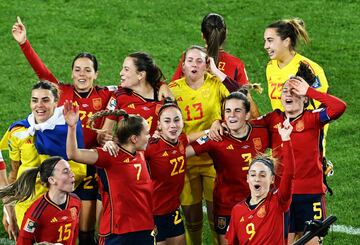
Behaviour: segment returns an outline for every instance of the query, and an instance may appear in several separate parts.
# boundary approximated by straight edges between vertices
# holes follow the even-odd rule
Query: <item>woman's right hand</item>
[[[74,127],[76,126],[79,119],[79,107],[78,105],[74,105],[70,99],[70,101],[66,100],[64,104],[64,107],[63,112],[65,120],[69,127]]]
[[[278,127],[278,133],[279,133],[282,140],[283,141],[288,141],[290,140],[290,136],[293,129],[292,124],[291,126],[290,122],[288,117],[283,123],[282,127],[280,124]]]
[[[17,17],[17,21],[15,23],[12,28],[12,34],[15,40],[21,45],[25,43],[27,39],[26,38],[26,29],[24,25],[21,21],[20,17]]]
[[[101,148],[105,151],[108,152],[111,156],[116,157],[118,155],[119,147],[114,141],[106,141],[103,147]]]

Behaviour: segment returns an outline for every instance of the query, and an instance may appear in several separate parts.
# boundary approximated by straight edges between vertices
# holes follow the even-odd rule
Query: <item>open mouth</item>
[[[196,74],[197,72],[197,70],[191,70],[192,75],[193,74]]]
[[[292,104],[293,102],[293,100],[291,99],[285,99],[285,103],[288,104]]]
[[[78,82],[81,83],[86,83],[86,80],[84,79],[79,79]]]
[[[255,185],[254,186],[255,190],[258,190],[256,191],[260,190],[261,186],[257,184]]]

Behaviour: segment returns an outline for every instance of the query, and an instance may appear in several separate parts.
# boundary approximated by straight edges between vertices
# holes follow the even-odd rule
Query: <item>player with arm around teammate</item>
[[[268,132],[266,127],[253,125],[248,120],[250,116],[250,103],[246,95],[241,92],[234,92],[225,98],[223,105],[223,117],[229,131],[229,133],[223,136],[221,141],[215,141],[211,140],[207,137],[200,138],[187,147],[187,156],[198,155],[204,152],[208,152],[214,163],[216,174],[213,198],[214,206],[214,214],[215,230],[218,235],[219,244],[226,244],[225,236],[230,220],[231,211],[234,205],[246,198],[250,193],[246,179],[247,174],[250,162],[257,154],[262,153],[270,146]]]
[[[151,197],[152,189],[152,185],[143,153],[147,145],[149,137],[149,128],[144,118],[134,115],[129,115],[124,110],[104,111],[106,115],[113,113],[123,117],[116,133],[119,141],[120,150],[115,158],[100,148],[92,149],[78,149],[75,134],[76,132],[75,123],[79,116],[77,107],[73,106],[71,102],[66,102],[64,109],[64,114],[68,125],[67,152],[69,158],[96,165],[99,169],[100,187],[103,209],[100,220],[99,233],[100,237],[99,244],[145,244],[149,245],[154,243],[154,239],[151,234],[154,228],[154,224],[152,212],[152,201]]]
[[[60,157],[54,156],[43,161],[39,167],[26,170],[15,182],[0,190],[0,198],[6,198],[7,202],[19,201],[27,199],[34,193],[36,178],[39,173],[41,182],[50,189],[33,203],[26,212],[22,223],[18,239],[16,244],[23,245],[28,245],[38,243],[46,242],[46,244],[51,244],[60,243],[66,245],[71,245],[76,244],[79,220],[79,214],[81,206],[81,201],[77,196],[71,193],[74,189],[75,178],[68,162]]]
[[[291,201],[292,189],[294,177],[294,154],[290,137],[293,128],[288,119],[283,122],[283,126],[279,125],[278,129],[283,145],[282,144],[284,155],[283,160],[284,170],[280,185],[278,189],[270,189],[275,180],[275,171],[274,160],[265,156],[259,156],[252,160],[247,175],[247,180],[250,190],[250,196],[245,200],[236,205],[232,210],[230,223],[226,238],[229,245],[244,244],[285,244],[284,233],[284,214],[289,208]]]

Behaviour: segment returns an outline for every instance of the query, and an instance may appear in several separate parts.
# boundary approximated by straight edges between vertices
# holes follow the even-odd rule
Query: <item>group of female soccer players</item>
[[[269,95],[274,111],[258,119],[259,111],[247,90],[250,86],[243,61],[222,50],[226,36],[226,26],[222,16],[212,13],[204,17],[201,28],[206,48],[194,45],[185,50],[171,83],[167,85],[160,69],[148,54],[141,52],[130,53],[125,59],[121,69],[119,86],[101,87],[93,84],[97,77],[97,61],[94,55],[87,53],[77,54],[72,65],[73,84],[62,84],[42,62],[27,40],[26,29],[19,18],[12,28],[13,36],[40,80],[31,90],[31,114],[25,119],[12,124],[2,141],[8,144],[12,169],[9,180],[11,184],[0,190],[7,216],[3,221],[11,238],[17,238],[18,244],[29,244],[42,242],[66,244],[115,244],[173,244],[202,244],[203,205],[205,201],[214,244],[291,244],[303,233],[306,220],[322,220],[325,216],[324,189],[322,167],[323,151],[322,144],[324,125],[341,116],[347,105],[336,97],[326,94],[328,86],[323,70],[315,63],[297,53],[295,48],[300,38],[308,40],[303,21],[297,19],[277,21],[265,28],[264,47],[271,59],[266,70]],[[94,238],[96,219],[98,222],[98,242]],[[275,159],[263,153],[270,148]],[[318,239],[311,242],[317,245]]]

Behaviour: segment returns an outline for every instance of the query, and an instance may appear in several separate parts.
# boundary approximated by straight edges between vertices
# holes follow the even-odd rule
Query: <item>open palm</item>
[[[76,126],[77,123],[79,119],[79,109],[78,105],[75,105],[71,102],[73,101],[65,101],[64,106],[63,112],[65,119],[65,120],[68,125],[68,126],[72,127]]]

